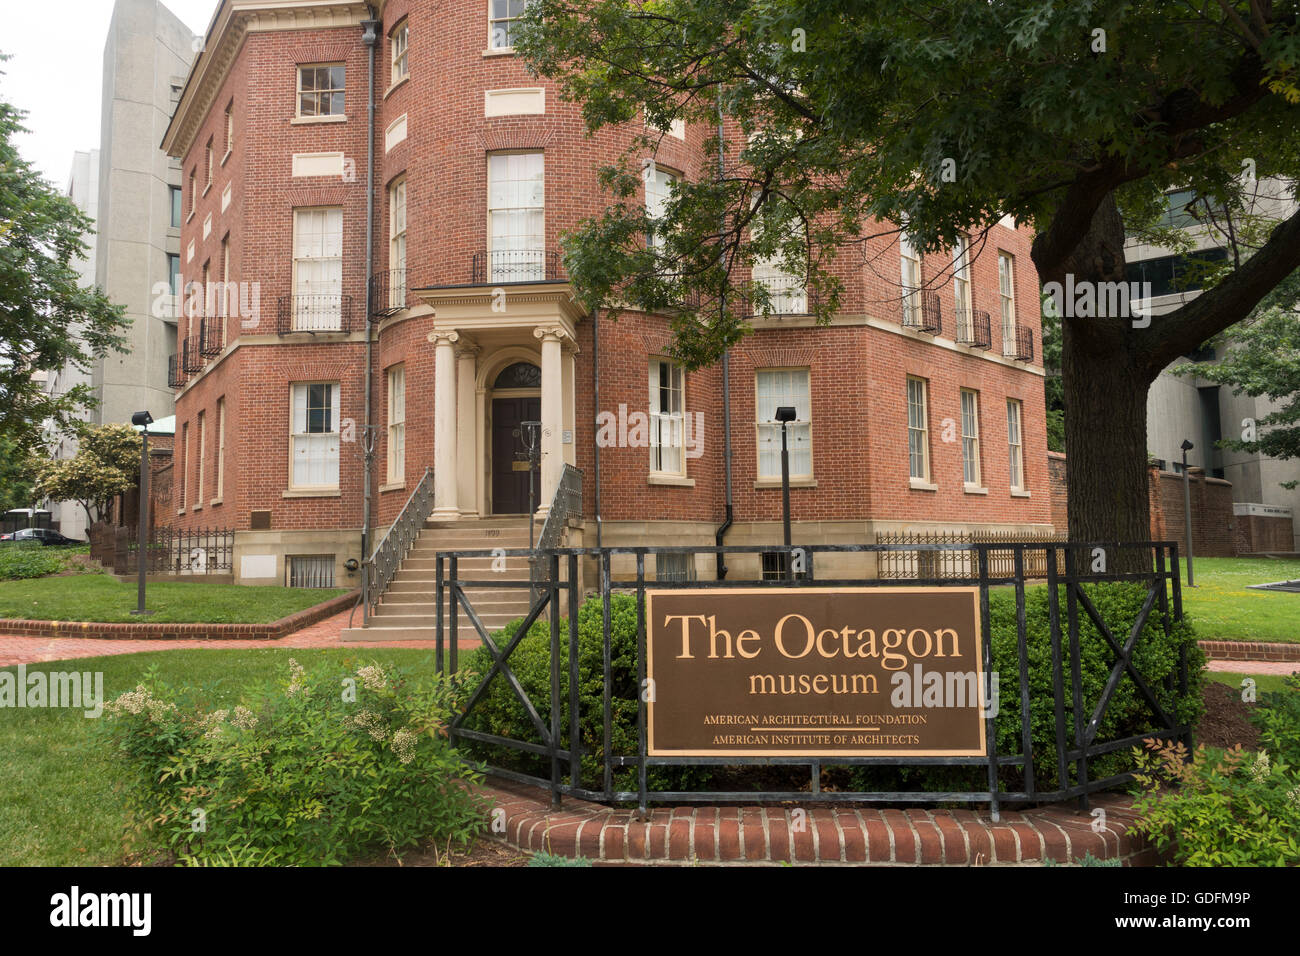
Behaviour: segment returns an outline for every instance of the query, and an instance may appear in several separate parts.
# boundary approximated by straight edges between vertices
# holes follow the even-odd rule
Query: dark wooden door
[[[492,399],[492,511],[497,514],[523,514],[529,511],[529,472],[525,464],[517,464],[526,450],[522,422],[540,420],[540,397],[520,397]],[[534,495],[540,494],[540,478],[538,470],[533,468]],[[535,499],[534,508],[542,503]]]

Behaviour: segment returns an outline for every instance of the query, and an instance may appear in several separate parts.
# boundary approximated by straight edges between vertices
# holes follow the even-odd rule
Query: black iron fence
[[[1017,322],[1014,329],[1015,333],[1013,348],[1007,353],[1006,357],[1014,358],[1018,361],[1030,362],[1034,361],[1034,343],[1032,329]]]
[[[370,306],[371,316],[386,317],[406,309],[408,294],[407,276],[408,272],[405,267],[377,272],[369,278]]]
[[[941,334],[943,328],[941,302],[938,293],[925,290],[912,290],[904,297],[902,325],[906,328],[934,335]]]
[[[189,575],[228,574],[233,572],[234,531],[230,529],[205,529],[183,530],[164,527],[154,529],[149,536],[146,551],[147,573]],[[114,571],[118,574],[138,574],[140,547],[138,535],[133,532],[126,537],[125,548],[114,555]]]
[[[1191,741],[1190,727],[1177,716],[1189,690],[1188,640],[1182,618],[1177,545],[1169,542],[1079,543],[1062,542],[780,547],[552,549],[536,554],[550,569],[519,626],[494,634],[484,627],[469,595],[535,587],[529,580],[468,580],[460,570],[461,559],[500,556],[489,551],[444,552],[436,560],[436,665],[440,671],[458,672],[462,616],[487,653],[486,670],[449,730],[452,739],[484,760],[493,774],[549,789],[556,804],[563,795],[604,802],[637,804],[726,801],[757,802],[987,803],[996,818],[1000,805],[1078,799],[1086,809],[1088,794],[1129,782],[1132,770],[1114,770],[1114,758],[1150,737]],[[978,756],[649,756],[647,742],[646,589],[855,587],[899,586],[888,578],[817,577],[818,563],[845,567],[845,560],[877,561],[895,551],[963,551],[970,576],[913,579],[915,586],[973,586],[977,591],[984,674],[993,674],[993,643],[999,643],[1005,685],[1017,689],[1013,700],[1004,695],[1002,735],[995,714],[986,714],[986,751]],[[646,559],[666,555],[726,554],[760,556],[775,550],[803,565],[802,576],[782,581],[648,580]],[[869,774],[901,766],[964,776],[965,790],[940,785],[822,788],[822,770],[842,768]],[[589,674],[580,679],[579,613],[582,563],[595,563],[603,621],[598,674],[591,673],[593,648],[589,642],[580,651]],[[650,773],[668,768],[715,772],[738,770],[762,775],[753,789],[721,788],[717,776],[701,787],[651,785]],[[532,656],[518,673],[513,659],[535,622],[547,622],[549,688],[533,699],[520,676],[537,684],[539,662]],[[614,650],[611,604],[620,591],[636,600],[635,661],[616,687],[613,669],[628,670],[628,649]],[[505,725],[479,722],[495,682],[504,683],[524,716]],[[1178,647],[1157,680],[1138,668],[1134,658],[1151,656],[1143,643],[1160,639]],[[1118,611],[1103,588],[1128,584],[1132,605]],[[1107,714],[1122,682],[1127,687],[1122,725]],[[1031,594],[1027,566],[1043,565],[1047,587]],[[994,569],[994,553],[1011,552],[1010,572]],[[616,562],[632,575],[625,582],[611,582]],[[1117,737],[1101,732],[1104,725],[1123,728]],[[776,771],[792,775],[772,784]],[[616,712],[624,722],[616,738]],[[1031,693],[1030,666],[1038,680]],[[533,556],[518,549],[506,555]],[[1029,626],[1031,597],[1035,626]]]
[[[876,533],[876,543],[893,546],[916,545],[963,545],[984,544],[1005,546],[987,550],[990,572],[997,577],[1007,577],[1014,573],[1017,551],[1006,545],[1027,544],[1043,545],[1067,541],[1068,535],[1064,533],[1049,535],[1027,532],[1008,532],[901,531]],[[977,570],[973,562],[975,552],[963,549],[934,550],[901,547],[878,553],[877,558],[878,577],[893,580],[932,579],[964,580],[973,577]],[[1029,578],[1044,578],[1047,572],[1047,551],[1035,549],[1023,553],[1024,573]],[[1057,573],[1064,573],[1064,552],[1056,552]]]
[[[991,322],[989,313],[985,310],[971,309],[962,309],[957,311],[955,319],[956,325],[955,342],[986,350],[992,349]]]

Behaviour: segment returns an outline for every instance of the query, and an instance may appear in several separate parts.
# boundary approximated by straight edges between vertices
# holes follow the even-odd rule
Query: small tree
[[[69,459],[37,461],[35,465],[37,494],[57,501],[74,500],[83,506],[90,524],[103,517],[114,497],[130,490],[137,484],[142,438],[130,425],[116,425],[82,427],[79,431],[80,446],[76,455]]]

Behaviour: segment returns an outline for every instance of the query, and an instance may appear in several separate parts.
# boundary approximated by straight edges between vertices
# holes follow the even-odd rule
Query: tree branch
[[[1173,313],[1155,317],[1150,327],[1140,332],[1139,353],[1148,371],[1154,375],[1180,355],[1191,351],[1232,324],[1245,318],[1270,291],[1300,266],[1300,209],[1273,230],[1267,242],[1251,257],[1214,288],[1207,290]]]

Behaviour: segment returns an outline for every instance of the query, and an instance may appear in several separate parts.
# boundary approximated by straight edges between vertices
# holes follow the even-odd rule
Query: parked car
[[[35,541],[45,546],[59,546],[85,544],[85,542],[70,538],[57,531],[41,528],[27,528],[11,533],[0,535],[0,541]]]

